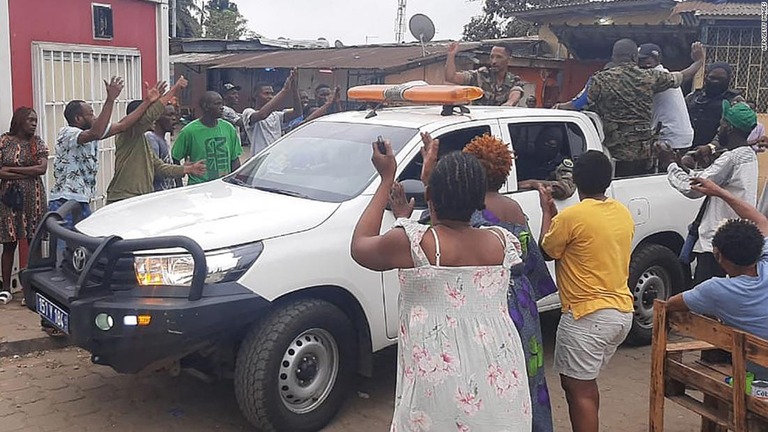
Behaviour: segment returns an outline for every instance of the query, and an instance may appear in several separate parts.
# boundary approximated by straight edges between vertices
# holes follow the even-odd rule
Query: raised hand
[[[691,49],[691,57],[693,61],[703,61],[705,56],[704,49],[702,43],[697,41],[692,44]]]
[[[189,83],[189,82],[182,74],[177,80],[174,86],[182,89],[187,87]]]
[[[437,164],[439,152],[439,146],[440,144],[438,139],[433,139],[428,132],[422,132],[421,134],[423,145],[421,152],[423,163],[421,177],[422,182],[427,185],[432,172]]]
[[[450,55],[454,56],[458,53],[459,49],[459,43],[455,41],[454,41],[449,44],[447,54]]]
[[[385,139],[384,144],[386,152],[382,153],[378,147],[378,142],[374,142],[372,146],[373,150],[372,162],[377,171],[380,175],[383,181],[394,181],[397,166],[390,141]]]
[[[122,78],[118,77],[112,77],[110,82],[104,81],[106,89],[107,95],[107,99],[112,100],[116,100],[122,91],[124,87],[124,82]]]
[[[407,199],[404,188],[399,182],[394,182],[390,194],[389,201],[391,210],[396,218],[410,218],[413,212],[415,205],[415,198]]]
[[[557,214],[557,210],[556,205],[552,196],[551,187],[543,184],[539,184],[537,188],[539,192],[540,204],[542,211],[551,215]]]
[[[149,86],[149,84],[145,82],[146,93],[145,100],[150,103],[153,103],[159,100],[166,92],[168,87],[167,82],[163,81],[157,83],[153,86]]]

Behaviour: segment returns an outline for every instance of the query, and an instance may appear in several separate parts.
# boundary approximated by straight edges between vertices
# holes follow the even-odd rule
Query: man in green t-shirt
[[[242,150],[238,132],[232,124],[222,119],[223,103],[222,97],[217,92],[208,92],[201,98],[200,105],[202,112],[202,117],[192,122],[182,129],[173,146],[172,157],[176,160],[205,160],[207,169],[205,175],[201,176],[189,175],[189,185],[202,183],[220,178],[239,168],[240,164],[239,160]]]

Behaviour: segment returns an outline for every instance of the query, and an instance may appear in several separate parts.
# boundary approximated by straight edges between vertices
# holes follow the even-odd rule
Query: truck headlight
[[[134,262],[136,277],[140,286],[189,286],[192,281],[194,266],[194,260],[190,254],[177,254],[174,255],[135,256]],[[249,244],[212,252],[206,253],[207,269],[206,284],[210,284],[234,281],[244,274],[261,254],[264,247],[262,241]]]

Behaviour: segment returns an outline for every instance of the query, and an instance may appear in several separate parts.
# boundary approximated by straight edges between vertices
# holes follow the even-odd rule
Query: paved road
[[[220,431],[231,432],[252,430],[240,414],[235,400],[231,380],[208,385],[190,376],[172,377],[165,373],[155,373],[141,377],[118,375],[108,368],[92,365],[86,352],[73,348],[37,353],[17,358],[0,359],[0,432],[77,431]],[[650,349],[646,348],[622,348],[601,379],[602,409],[602,431],[636,432],[647,431],[648,385]],[[386,432],[391,418],[395,368],[395,351],[390,350],[377,356],[376,377],[359,380],[346,405],[338,417],[325,431],[332,432]],[[668,403],[666,432],[692,432],[698,430],[698,422],[694,416]],[[565,402],[555,376],[549,376],[557,432],[570,430]],[[544,319],[545,334],[552,335],[556,317],[548,316]],[[546,342],[551,366],[551,340]]]

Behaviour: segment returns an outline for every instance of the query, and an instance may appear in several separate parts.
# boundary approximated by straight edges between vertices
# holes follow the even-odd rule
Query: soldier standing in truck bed
[[[703,48],[699,42],[693,43],[691,54],[694,63],[681,72],[666,72],[655,70],[643,70],[637,66],[638,47],[631,39],[621,39],[614,44],[612,60],[615,67],[594,74],[587,91],[587,109],[596,112],[602,119],[605,137],[604,143],[615,162],[615,177],[623,177],[641,175],[652,172],[653,168],[651,153],[653,134],[651,119],[653,95],[671,88],[679,87],[684,81],[692,79],[702,66],[704,58]]]

